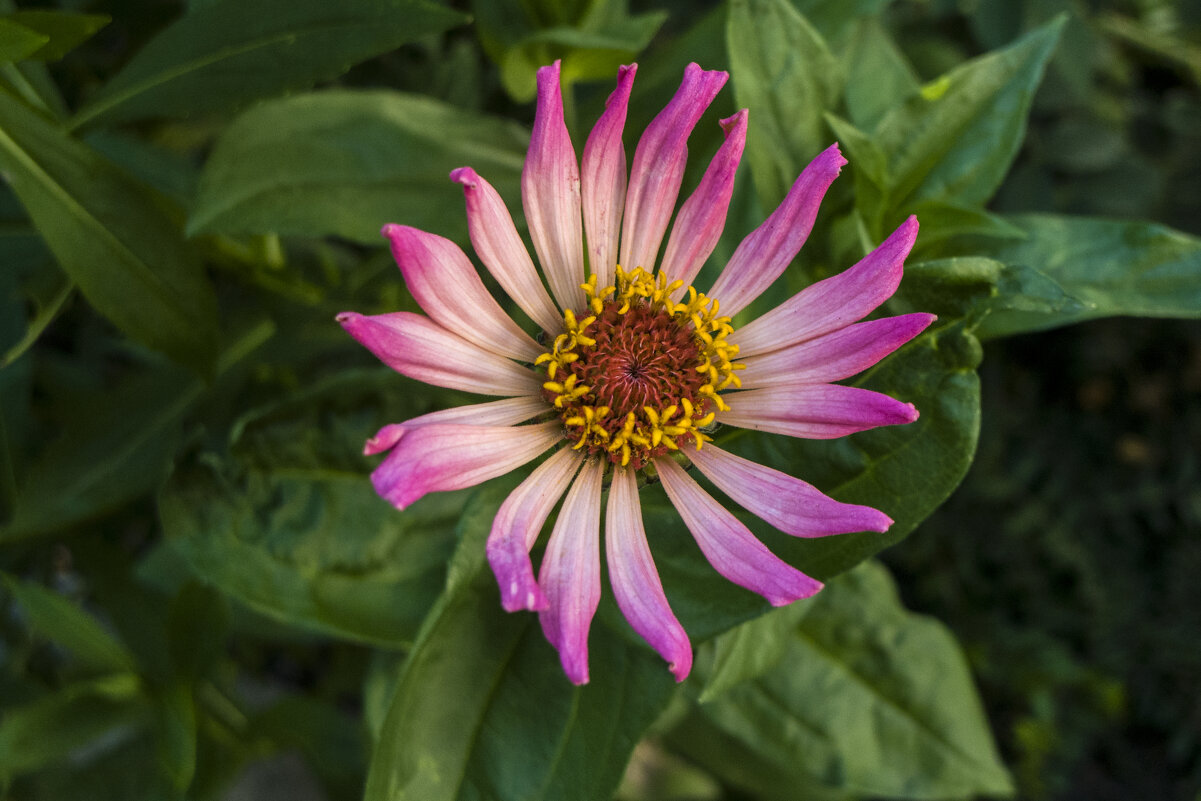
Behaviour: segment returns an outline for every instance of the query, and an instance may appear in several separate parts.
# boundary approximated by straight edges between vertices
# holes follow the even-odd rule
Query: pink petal
[[[640,266],[649,271],[653,270],[660,245],[675,206],[687,160],[687,139],[699,119],[728,78],[728,74],[720,71],[704,71],[696,63],[688,65],[681,85],[674,97],[646,129],[637,146],[632,165],[629,189],[626,199],[620,263],[627,271]]]
[[[598,276],[597,285],[602,288],[613,284],[626,190],[626,154],[621,140],[627,113],[628,101],[637,65],[619,67],[616,89],[607,100],[605,109],[589,136],[584,148],[581,176],[584,225],[587,233],[589,259],[592,273]]]
[[[918,419],[918,412],[912,404],[901,402],[881,393],[859,388],[833,384],[799,385],[776,386],[724,395],[732,410],[717,413],[717,422],[738,427],[811,439],[832,439],[879,426],[908,423]]]
[[[868,531],[885,532],[893,521],[889,517],[870,507],[839,502],[825,495],[811,485],[789,475],[706,444],[701,450],[688,449],[688,458],[711,482],[736,502],[780,531],[799,537],[816,537],[853,532]]]
[[[535,580],[529,554],[548,516],[578,470],[582,457],[570,448],[561,448],[536,468],[505,500],[494,519],[486,550],[488,560],[499,584],[504,610],[509,611],[547,609],[549,601]]]
[[[568,492],[551,534],[540,571],[539,582],[548,600],[548,607],[538,614],[545,636],[558,651],[565,673],[574,684],[581,685],[589,681],[587,642],[589,628],[600,599],[599,525],[603,463],[598,460],[588,460]]]
[[[584,296],[579,286],[584,280],[579,166],[564,120],[560,84],[560,61],[555,61],[553,65],[540,68],[537,73],[538,97],[534,126],[522,176],[523,205],[532,241],[555,299],[563,309],[582,309]]]
[[[718,242],[723,230],[734,185],[735,175],[745,144],[748,112],[744,108],[732,117],[721,121],[725,139],[694,192],[685,202],[678,213],[659,269],[671,280],[682,280],[684,285],[675,293],[675,297],[681,296],[700,270]]]
[[[739,375],[744,390],[787,383],[824,383],[849,377],[872,366],[923,331],[937,317],[931,314],[915,313],[854,324],[813,339],[744,360],[746,367]]]
[[[489,183],[467,166],[451,171],[450,178],[463,185],[470,238],[477,255],[504,290],[525,313],[548,333],[558,334],[562,331],[563,319],[551,300],[515,227],[510,214],[499,194]]]
[[[629,623],[667,662],[677,681],[683,681],[689,674],[692,662],[692,650],[688,637],[669,605],[647,543],[633,470],[618,467],[613,474],[606,513],[606,553],[610,579],[616,602]]]
[[[839,274],[813,284],[772,310],[738,329],[729,339],[741,346],[740,357],[746,358],[788,346],[844,327],[864,317],[890,297],[901,281],[904,260],[915,242],[918,231],[917,219],[911,216],[883,243],[852,267]],[[720,310],[727,311],[724,299]]]
[[[669,498],[712,566],[725,578],[763,596],[774,606],[781,606],[813,595],[823,587],[822,583],[806,575],[777,557],[727,510],[709,495],[671,458],[659,458],[655,464]]]
[[[459,247],[448,239],[408,226],[389,224],[381,231],[391,244],[391,251],[414,298],[429,317],[445,328],[491,352],[531,363],[545,350],[516,325],[488,292],[472,264]]]
[[[372,475],[372,481],[378,494],[402,510],[429,492],[463,489],[504,474],[530,461],[562,439],[562,424],[554,420],[547,423],[521,426],[477,426],[457,424],[437,424],[421,426],[406,433]]]
[[[453,423],[482,426],[509,426],[524,422],[549,410],[548,404],[539,396],[509,398],[478,404],[464,405],[430,413],[399,423],[386,425],[374,436],[367,441],[364,448],[364,455],[373,455],[392,449],[405,433],[423,425]]]
[[[846,161],[835,144],[819,155],[803,170],[777,209],[754,231],[742,241],[708,295],[719,300],[722,314],[733,315],[747,306],[773,282],[795,258],[810,233],[823,197]]]
[[[506,396],[537,395],[541,392],[541,382],[534,372],[496,354],[483,350],[441,327],[424,316],[408,312],[398,312],[367,316],[352,312],[342,312],[336,319],[358,342],[366,347],[388,366],[406,376],[426,383],[475,393]]]

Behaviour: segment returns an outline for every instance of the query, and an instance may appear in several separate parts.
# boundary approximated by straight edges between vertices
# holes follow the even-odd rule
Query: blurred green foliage
[[[189,3],[63,2],[54,10],[0,3],[0,798],[39,799],[408,798],[764,799],[787,798],[1195,798],[1201,783],[1198,616],[1201,341],[1196,323],[1095,317],[1201,318],[1201,4],[1193,0],[754,0],[694,3],[194,0]],[[655,485],[640,492],[649,536],[669,597],[699,648],[695,676],[681,689],[605,598],[592,634],[592,684],[571,688],[531,616],[502,614],[481,545],[511,477],[395,511],[373,495],[359,444],[381,425],[466,400],[383,370],[332,322],[336,312],[416,310],[375,232],[387,221],[416,225],[467,244],[461,194],[445,173],[468,163],[495,184],[515,212],[537,66],[562,58],[568,122],[579,146],[609,92],[617,64],[639,60],[626,146],[671,95],[687,62],[731,71],[731,82],[692,136],[688,191],[721,137],[716,118],[750,107],[747,155],[725,235],[699,282],[703,286],[813,156],[836,137],[850,161],[797,264],[753,307],[758,312],[860,257],[912,213],[923,229],[890,312],[936,311],[937,326],[858,382],[917,404],[920,422],[825,443],[723,431],[722,446],[801,476],[841,499],[877,505],[898,521],[889,532],[795,542],[743,516],[777,554],[832,583],[812,602],[777,611],[711,572]],[[908,604],[949,624],[907,611],[875,553],[908,537],[885,554]]]

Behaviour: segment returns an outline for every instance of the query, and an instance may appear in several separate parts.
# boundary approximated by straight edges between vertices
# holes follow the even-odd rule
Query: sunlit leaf
[[[40,9],[27,9],[18,11],[0,20],[0,31],[7,20],[23,26],[45,37],[45,43],[27,57],[42,61],[56,61],[90,38],[111,20],[107,14],[88,14]]]

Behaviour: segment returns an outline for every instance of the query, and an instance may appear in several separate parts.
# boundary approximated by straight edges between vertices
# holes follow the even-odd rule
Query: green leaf
[[[107,14],[88,14],[38,9],[30,9],[16,12],[0,20],[0,27],[8,20],[41,34],[46,38],[46,42],[28,57],[41,61],[57,61],[91,37],[112,20]]]
[[[57,260],[95,309],[133,338],[203,373],[211,373],[217,349],[218,327],[215,296],[198,260],[184,242],[173,212],[160,197],[63,132],[45,118],[6,93],[0,91],[0,167]]]
[[[875,140],[884,153],[891,173],[890,192],[891,216],[884,221],[884,229],[901,221],[918,201],[931,200],[971,207],[984,204],[992,195],[1008,171],[1022,141],[1031,102],[1059,36],[1065,18],[1060,17],[1003,49],[971,60],[922,87],[919,93],[884,117],[875,132]]]
[[[333,4],[322,0],[261,0],[252,4],[237,0],[221,0],[188,13],[156,36],[78,113],[73,123],[77,126],[163,116],[187,116],[229,109],[257,99],[309,88],[319,81],[334,78],[359,61],[387,52],[426,35],[438,33],[466,21],[462,14],[419,0],[350,0]]]
[[[49,766],[60,765],[75,752],[89,750],[93,756],[116,745],[144,723],[148,711],[138,678],[131,674],[118,674],[102,678],[71,684],[21,706],[6,708],[0,720],[0,782],[6,782],[11,777]]]
[[[939,622],[906,612],[885,569],[874,563],[866,563],[832,582],[812,600],[813,608],[792,627],[785,657],[774,670],[707,704],[699,704],[669,736],[669,742],[730,781],[771,798],[822,797],[820,793],[929,799],[953,799],[978,795],[1013,795],[1012,783],[997,754],[965,660],[952,634]]]
[[[529,133],[507,121],[472,113],[426,98],[389,92],[331,91],[266,103],[242,115],[221,135],[206,166],[189,226],[189,233],[276,233],[314,236],[332,234],[371,244],[381,243],[379,231],[384,223],[398,221],[465,241],[466,226],[461,189],[447,178],[450,170],[469,163],[513,204],[518,204],[520,175]]]
[[[191,682],[179,680],[155,693],[154,700],[156,743],[159,764],[175,789],[181,793],[189,787],[195,774],[197,754],[197,712]]]
[[[1193,318],[1201,317],[1201,239],[1152,223],[1045,215],[1024,215],[1005,218],[1024,232],[1026,239],[994,243],[986,252],[995,259],[1031,270],[1079,301],[1079,305],[1037,309],[1005,308],[987,316],[980,327],[981,337],[997,337],[1050,328],[1105,316],[1120,315]]]
[[[880,13],[893,0],[790,0],[792,5],[802,14],[830,41],[840,40],[849,35],[851,29],[857,22]]]
[[[636,742],[674,693],[672,678],[658,657],[646,649],[627,644],[603,626],[594,626],[590,639],[591,684],[574,688],[563,675],[558,658],[530,613],[507,614],[501,609],[495,583],[484,559],[484,544],[493,517],[510,485],[482,489],[463,514],[461,545],[444,595],[431,613],[403,669],[370,769],[365,797],[369,801],[563,798],[609,801]]]
[[[213,589],[195,582],[188,582],[172,602],[168,620],[168,648],[174,670],[180,676],[187,679],[197,679],[208,676],[224,653],[226,637],[229,626],[230,611],[224,598]]]
[[[25,25],[21,24],[11,17],[0,17],[0,62],[14,62],[24,60],[30,57],[41,49],[50,41],[49,37]]]
[[[40,585],[23,581],[6,574],[0,574],[4,585],[24,612],[31,630],[71,652],[77,662],[94,672],[129,672],[135,669],[134,659],[122,643],[98,623],[95,618],[64,597]]]
[[[848,114],[855,125],[864,130],[873,130],[886,113],[920,89],[917,75],[879,19],[869,16],[859,21],[854,36],[841,59],[847,73],[845,96]]]
[[[835,104],[842,85],[841,67],[818,31],[785,0],[734,0],[730,9],[727,30],[727,43],[737,105],[748,108],[752,122],[748,130],[746,151],[760,200],[766,208],[775,208],[804,166],[829,144],[823,116]]]
[[[29,350],[70,299],[76,285],[57,270],[49,270],[37,277],[42,279],[31,296],[35,309],[23,336],[0,355],[0,369],[9,366]]]
[[[1022,239],[1026,233],[1002,217],[982,209],[962,206],[935,201],[924,201],[915,205],[911,211],[920,219],[921,233],[910,258],[919,257],[932,258],[944,255],[953,256],[962,255],[964,250],[962,237],[993,237],[1007,239]]]
[[[704,704],[742,682],[759,677],[774,668],[785,656],[792,630],[804,615],[812,608],[810,603],[800,602],[770,612],[740,625],[706,643],[697,657],[697,661],[711,665],[697,672],[704,680],[704,688],[698,700]]]

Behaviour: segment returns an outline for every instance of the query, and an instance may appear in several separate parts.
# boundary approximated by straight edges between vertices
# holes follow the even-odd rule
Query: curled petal
[[[846,162],[835,143],[816,157],[801,173],[778,208],[754,231],[741,242],[708,295],[719,300],[722,314],[733,315],[747,306],[773,282],[794,259],[810,233],[824,195]]]
[[[547,404],[542,398],[530,396],[510,398],[485,403],[460,406],[430,413],[399,423],[386,425],[374,436],[367,441],[364,448],[364,455],[373,455],[389,450],[396,445],[406,432],[423,425],[452,423],[482,426],[508,426],[522,423],[547,411]]]
[[[537,73],[538,100],[531,140],[522,175],[523,204],[531,238],[554,297],[563,309],[580,309],[585,297],[579,286],[584,280],[579,166],[564,120],[560,83],[560,64],[557,60],[553,65],[540,68]]]
[[[562,438],[561,423],[553,422],[522,426],[477,426],[457,424],[436,424],[421,426],[406,433],[372,475],[372,481],[378,494],[401,510],[430,492],[463,489],[504,474],[532,460]]]
[[[338,322],[357,340],[391,368],[406,376],[429,384],[482,394],[508,396],[540,394],[541,383],[535,373],[505,358],[484,350],[454,334],[421,315],[407,312],[398,312],[369,316],[351,312],[343,312],[337,316]]]
[[[920,333],[937,318],[933,314],[914,313],[853,324],[828,334],[761,355],[744,359],[745,369],[740,374],[743,389],[750,389],[788,383],[823,383],[840,380],[856,374],[872,366]]]
[[[599,542],[601,487],[604,465],[598,460],[588,460],[570,488],[554,526],[541,566],[539,582],[548,600],[548,607],[538,614],[545,636],[558,651],[565,673],[574,684],[581,685],[589,681],[587,639],[591,621],[597,608],[601,592]]]
[[[660,245],[675,206],[687,160],[687,139],[699,119],[728,78],[728,74],[720,71],[704,71],[696,63],[688,65],[681,85],[674,97],[646,129],[637,146],[632,164],[629,189],[626,199],[620,262],[627,271],[639,266],[652,272]]]
[[[622,137],[630,93],[637,65],[619,67],[616,89],[607,100],[605,109],[589,136],[584,148],[581,171],[582,205],[591,271],[597,276],[597,287],[613,285],[626,191],[626,158]]]
[[[799,537],[816,537],[853,532],[868,531],[885,532],[893,521],[888,516],[870,507],[843,503],[830,498],[809,484],[786,474],[707,444],[700,450],[688,450],[688,458],[711,482],[736,502],[780,531]]]
[[[918,418],[918,411],[912,404],[899,401],[881,393],[859,388],[833,384],[775,386],[727,395],[731,410],[717,413],[717,422],[738,427],[811,439],[832,439],[879,426],[909,423]]]
[[[904,260],[915,243],[918,231],[917,219],[911,216],[884,242],[855,265],[839,274],[813,284],[772,310],[738,329],[729,339],[740,346],[740,358],[746,358],[778,349],[840,329],[864,317],[890,297],[901,281]],[[726,309],[723,298],[722,311]]]
[[[562,319],[541,281],[531,258],[515,227],[510,214],[498,192],[471,168],[465,167],[452,170],[450,178],[463,186],[470,239],[477,255],[504,290],[525,313],[548,333],[558,333],[562,327]]]
[[[733,190],[736,171],[745,145],[748,112],[744,108],[732,117],[721,121],[725,139],[694,192],[685,202],[678,213],[659,269],[672,280],[681,280],[684,285],[673,296],[678,298],[693,281],[718,242],[723,230]]]
[[[725,578],[763,596],[774,606],[781,606],[813,595],[823,587],[822,583],[806,575],[777,557],[727,510],[708,494],[674,461],[668,458],[659,458],[655,463],[667,495],[697,542],[708,561]]]
[[[448,239],[407,226],[391,224],[384,227],[382,233],[390,241],[392,253],[415,300],[435,322],[473,343],[500,355],[532,363],[543,351],[500,307],[484,286],[474,267],[459,247]]]
[[[505,500],[494,519],[486,550],[488,560],[500,588],[503,606],[506,611],[529,610],[545,610],[548,606],[548,599],[535,580],[529,554],[548,516],[578,470],[583,457],[569,448],[561,448],[533,471]]]
[[[609,574],[616,602],[629,623],[667,662],[677,681],[683,681],[689,674],[692,662],[692,650],[688,637],[669,605],[647,543],[633,470],[618,467],[613,474],[606,514],[606,554]]]

